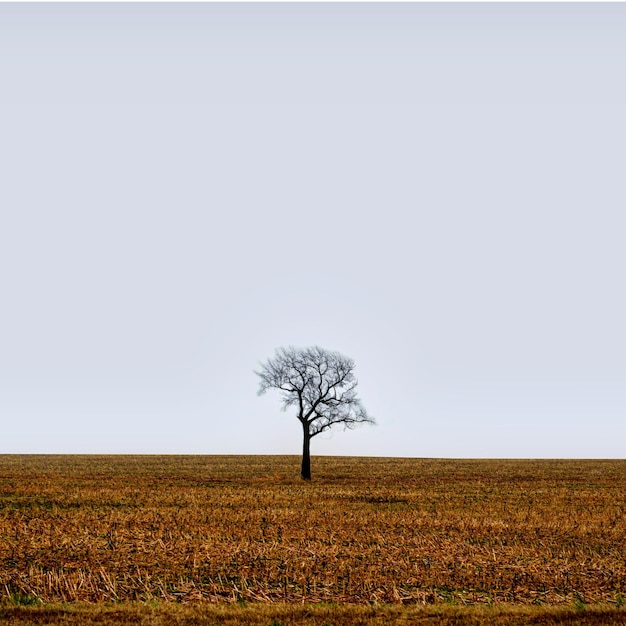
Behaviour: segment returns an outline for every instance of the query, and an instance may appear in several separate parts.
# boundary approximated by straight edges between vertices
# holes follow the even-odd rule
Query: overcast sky
[[[293,414],[281,412],[277,393],[258,397],[254,369],[280,346],[320,345],[354,358],[361,398],[379,425],[316,437],[312,454],[436,457],[624,457],[626,448],[626,214],[626,4],[123,4],[1,4],[0,17],[0,453],[300,453],[302,432]]]

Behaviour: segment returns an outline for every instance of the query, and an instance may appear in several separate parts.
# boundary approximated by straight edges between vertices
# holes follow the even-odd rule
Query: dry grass
[[[479,606],[453,607],[445,605],[423,606],[379,605],[375,606],[347,605],[256,604],[251,605],[194,603],[190,604],[168,603],[156,606],[138,603],[79,605],[0,608],[0,622],[8,626],[66,626],[71,625],[92,626],[106,624],[127,626],[131,624],[146,626],[332,626],[340,625],[361,626],[387,626],[391,624],[441,626],[525,626],[529,624],[545,626],[623,626],[626,622],[626,611],[609,607],[597,606],[583,610],[570,607],[543,607],[503,605],[489,608]]]
[[[590,603],[619,607],[626,596],[626,461],[529,461],[314,458],[312,484],[299,481],[297,457],[175,456],[0,456],[0,593],[7,612],[11,603],[26,612],[28,602],[68,602],[289,603],[327,603],[464,606],[469,605],[568,605],[582,610]]]

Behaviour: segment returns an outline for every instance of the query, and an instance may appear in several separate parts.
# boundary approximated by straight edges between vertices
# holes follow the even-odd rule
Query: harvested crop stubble
[[[626,592],[625,461],[527,461],[316,458],[314,482],[299,481],[297,457],[187,456],[0,456],[0,595],[25,603],[34,598],[51,602],[144,600],[207,601],[494,604],[498,603],[551,604],[622,603]]]

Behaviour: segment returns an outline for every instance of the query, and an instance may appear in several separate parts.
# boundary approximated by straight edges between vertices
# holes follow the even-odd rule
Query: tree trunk
[[[310,455],[310,443],[311,437],[309,431],[309,426],[306,422],[303,425],[303,452],[302,456],[301,477],[304,480],[311,480]]]

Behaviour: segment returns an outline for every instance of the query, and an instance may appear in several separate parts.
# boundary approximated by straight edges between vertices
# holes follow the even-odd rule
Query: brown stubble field
[[[538,623],[626,624],[626,469],[626,461],[442,460],[314,457],[312,483],[299,480],[299,457],[282,456],[0,456],[0,619],[6,623],[82,623],[108,611],[107,622],[151,623],[208,623],[292,624],[371,623],[427,619],[432,623],[525,623],[532,617]]]

